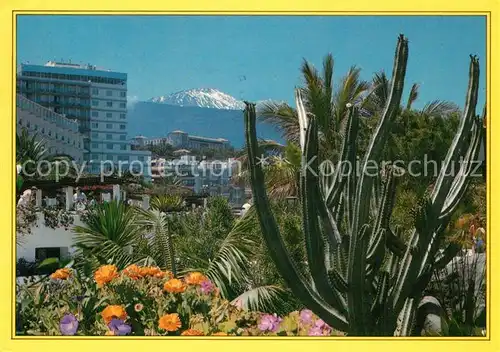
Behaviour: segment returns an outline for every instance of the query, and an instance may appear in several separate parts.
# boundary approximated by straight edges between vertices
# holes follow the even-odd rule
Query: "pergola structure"
[[[58,181],[54,180],[25,180],[21,189],[21,193],[29,189],[34,189],[35,193],[35,202],[37,206],[42,206],[42,195],[43,191],[51,191],[63,189],[65,194],[65,204],[66,210],[72,209],[74,201],[74,191],[77,187],[82,190],[108,190],[112,191],[112,199],[118,201],[122,199],[121,185],[128,181],[126,179],[113,177],[107,177],[94,176],[90,177],[83,177],[77,180],[73,178],[62,178]],[[149,196],[146,196],[148,199],[143,199],[144,204],[148,207],[149,204]]]

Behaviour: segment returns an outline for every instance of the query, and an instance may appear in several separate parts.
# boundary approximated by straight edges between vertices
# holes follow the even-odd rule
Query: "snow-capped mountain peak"
[[[244,103],[225,93],[213,88],[201,88],[199,89],[192,89],[180,91],[166,96],[161,96],[150,99],[151,102],[173,105],[186,107],[191,106],[220,109],[235,110],[240,110],[245,108]]]

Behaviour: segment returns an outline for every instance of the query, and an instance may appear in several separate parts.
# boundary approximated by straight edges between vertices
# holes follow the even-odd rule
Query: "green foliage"
[[[111,262],[121,268],[134,263],[133,248],[139,242],[141,234],[141,228],[137,222],[134,208],[126,206],[121,202],[111,201],[113,202],[105,202],[90,210],[87,215],[85,226],[75,226],[73,230],[75,234],[75,247],[80,251],[82,255],[95,259],[97,263],[102,264]]]
[[[466,107],[434,185],[429,192],[427,186],[415,213],[408,243],[403,243],[401,228],[390,226],[395,200],[397,167],[379,167],[386,156],[393,157],[402,146],[395,143],[393,129],[400,127],[397,122],[401,112],[401,100],[408,56],[408,40],[401,35],[398,41],[394,63],[393,76],[381,93],[386,93],[384,99],[379,99],[385,108],[374,108],[380,115],[368,143],[363,158],[358,149],[360,118],[366,108],[373,108],[359,100],[357,94],[339,99],[345,112],[344,135],[341,146],[331,142],[328,136],[334,134],[324,129],[331,126],[330,104],[325,103],[332,89],[329,79],[332,64],[325,64],[325,77],[321,78],[310,66],[304,66],[307,79],[307,89],[298,89],[296,95],[298,131],[303,160],[307,161],[300,173],[300,187],[307,265],[310,279],[302,274],[284,241],[268,200],[262,166],[258,161],[259,151],[256,135],[256,113],[254,104],[247,103],[245,114],[247,149],[255,207],[266,244],[278,270],[296,297],[331,325],[354,336],[370,335],[405,336],[411,333],[417,305],[431,277],[435,263],[444,264],[448,256],[441,257],[439,250],[445,243],[444,232],[468,185],[471,169],[466,166],[476,159],[483,134],[474,112],[477,101],[479,69],[477,57],[471,57]],[[338,166],[334,175],[319,174],[320,163],[327,156],[334,159],[337,152],[340,162],[349,162],[352,168],[360,158],[361,163],[360,172],[341,173]],[[429,116],[452,107],[435,103],[423,110]],[[367,170],[376,164],[380,173],[376,175]],[[414,85],[408,107],[418,94]],[[455,163],[463,157],[466,161],[458,170]],[[407,119],[403,119],[403,127],[408,127]],[[349,85],[349,81],[344,81],[344,87]]]

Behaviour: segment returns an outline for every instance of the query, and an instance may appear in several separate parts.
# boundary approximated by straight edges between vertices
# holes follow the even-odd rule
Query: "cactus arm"
[[[348,280],[349,290],[347,294],[348,301],[350,328],[350,333],[354,336],[366,335],[366,332],[369,326],[369,312],[366,308],[367,303],[365,299],[366,291],[366,257],[371,231],[370,226],[366,224],[361,227],[359,237],[355,247],[351,245],[350,249],[348,267]]]
[[[308,125],[308,120],[307,115],[303,101],[301,91],[298,89],[296,89],[295,94],[295,99],[298,116],[299,124],[299,140],[302,153],[304,153],[305,145],[305,141],[306,133]]]
[[[452,179],[449,175],[453,162],[458,159],[459,152],[462,148],[462,143],[465,143],[467,135],[470,131],[477,101],[479,74],[479,64],[476,57],[472,56],[469,68],[469,82],[464,113],[459,125],[458,130],[447,154],[445,161],[441,169],[431,196],[432,203],[439,211],[439,216],[443,207],[446,197],[450,190]],[[421,268],[426,264],[428,252],[419,254],[423,257],[413,257],[412,250],[418,243],[421,248],[427,248],[429,244],[434,239],[434,233],[425,241],[415,229],[411,237],[409,245],[401,263],[400,270],[393,294],[393,305],[395,311],[403,307],[403,303],[405,298],[403,292],[408,292],[409,287],[413,284],[413,278],[417,276]]]
[[[251,185],[254,198],[254,204],[262,231],[264,239],[269,250],[270,255],[282,277],[295,295],[307,306],[314,311],[333,327],[342,331],[348,331],[349,325],[345,316],[330,306],[313,290],[311,286],[299,272],[288,251],[279,233],[279,229],[271,210],[265,189],[264,176],[261,166],[257,164],[258,152],[258,144],[256,134],[256,121],[255,104],[246,103],[246,107],[244,115],[246,129],[245,129],[248,158],[250,169]]]
[[[483,164],[482,166],[483,180],[486,181],[486,176],[487,158],[488,154],[487,153],[487,137],[486,133],[487,123],[487,109],[486,102],[483,108],[482,120],[483,122],[483,140],[482,144],[484,156]]]
[[[388,249],[399,257],[403,257],[407,249],[407,247],[403,240],[396,235],[392,230],[393,229],[388,228],[386,243]]]
[[[444,269],[453,258],[461,251],[462,247],[461,245],[452,242],[446,247],[442,253],[438,253],[437,257],[435,260],[434,266],[435,270],[440,270]]]
[[[472,131],[472,137],[465,158],[461,164],[459,172],[453,181],[450,191],[444,203],[442,213],[449,213],[454,211],[466,189],[467,184],[475,163],[478,159],[480,149],[483,135],[479,119],[475,119]]]
[[[356,196],[354,222],[352,229],[354,237],[353,245],[355,246],[357,241],[356,237],[359,227],[367,223],[368,210],[370,203],[367,198],[371,193],[373,182],[373,177],[367,175],[368,164],[379,161],[381,153],[390,131],[390,127],[394,119],[399,108],[404,84],[408,55],[408,40],[402,35],[399,36],[395,55],[393,71],[389,96],[387,103],[370,143],[363,161],[359,183],[356,192]]]
[[[307,258],[312,278],[315,286],[319,294],[331,305],[336,308],[342,313],[346,313],[347,306],[343,298],[330,284],[328,277],[328,272],[325,263],[325,244],[322,237],[318,215],[321,215],[320,207],[323,203],[320,193],[318,179],[319,166],[318,157],[318,138],[317,119],[313,118],[308,121],[308,127],[306,132],[304,153],[303,158],[305,162],[301,171],[303,199],[304,229]],[[337,241],[332,245],[337,245]]]
[[[349,170],[349,174],[347,176],[343,167],[347,166],[351,168],[356,165],[350,162],[353,154],[355,155],[357,142],[357,138],[359,127],[359,110],[348,103],[347,118],[347,122],[345,127],[343,144],[341,156],[335,169],[332,179],[332,183],[326,192],[326,203],[328,207],[332,207],[337,206],[346,182],[349,178],[353,170]]]
[[[445,199],[448,194],[453,180],[451,169],[458,160],[464,144],[473,124],[478,96],[479,76],[479,62],[477,57],[471,55],[471,59],[469,73],[469,82],[465,108],[462,118],[459,125],[458,131],[449,149],[446,157],[435,184],[431,197],[434,204],[441,210]]]
[[[397,322],[397,326],[393,336],[407,336],[411,334],[412,328],[412,323],[414,319],[416,312],[414,308],[414,299],[410,298],[405,303],[398,317]]]
[[[382,193],[381,199],[379,203],[379,209],[377,215],[376,224],[374,229],[374,233],[378,232],[381,229],[386,229],[389,227],[389,223],[394,205],[396,193],[396,187],[397,185],[396,178],[394,175],[394,171],[391,167],[388,172],[385,184]]]

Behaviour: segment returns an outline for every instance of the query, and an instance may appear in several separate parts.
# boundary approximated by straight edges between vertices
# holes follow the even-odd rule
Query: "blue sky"
[[[375,71],[384,70],[390,75],[398,33],[404,33],[409,39],[409,55],[406,92],[414,81],[421,85],[420,96],[417,107],[435,99],[450,100],[463,107],[468,77],[469,54],[477,54],[480,58],[482,82],[478,113],[482,110],[486,84],[486,26],[484,17],[440,16],[427,17],[337,16],[306,17],[250,16],[26,16],[18,16],[17,29],[17,61],[43,65],[48,60],[71,59],[73,63],[90,63],[116,71],[128,73],[129,96],[142,100],[186,89],[208,87],[219,89],[237,98],[253,101],[267,99],[293,101],[293,87],[301,84],[300,66],[304,58],[319,68],[325,55],[331,51],[335,60],[335,80],[346,74],[351,65],[362,67],[362,79],[370,79]]]

